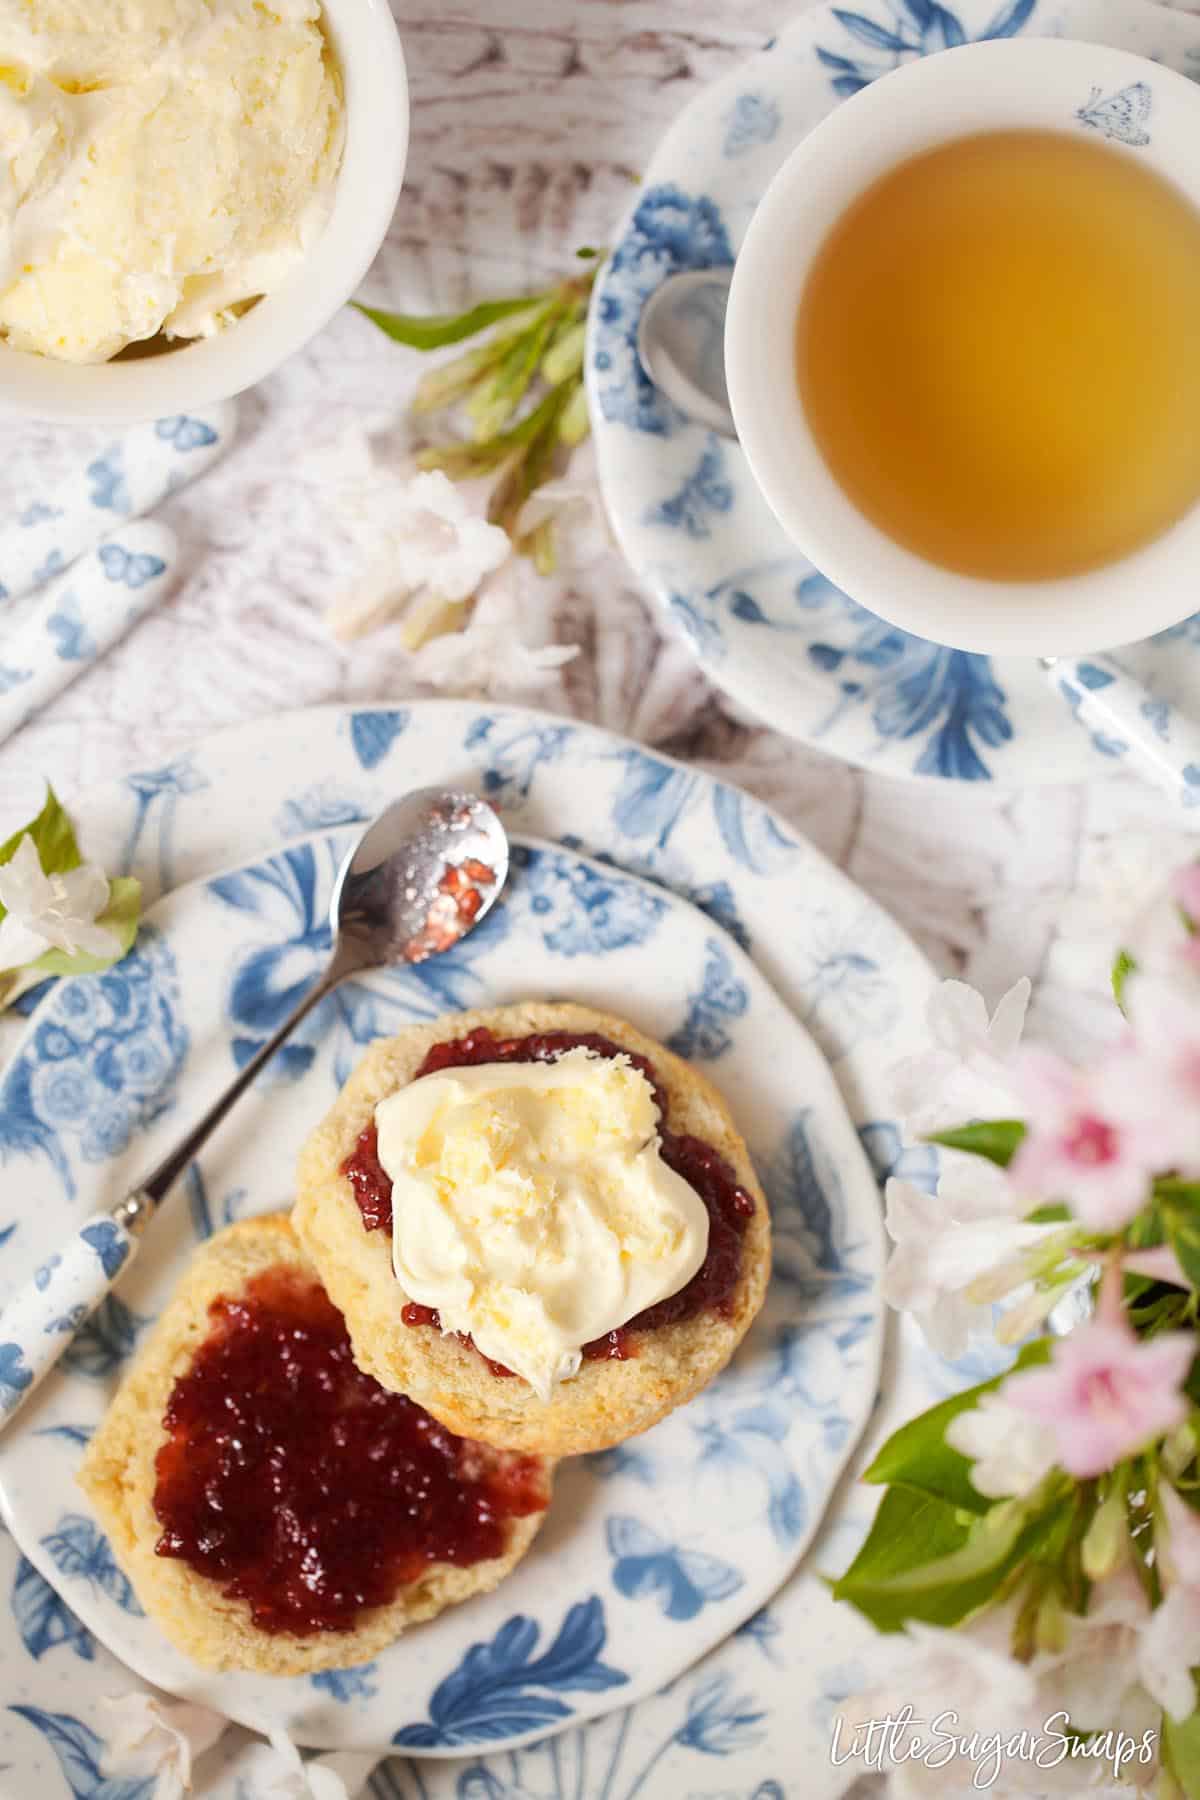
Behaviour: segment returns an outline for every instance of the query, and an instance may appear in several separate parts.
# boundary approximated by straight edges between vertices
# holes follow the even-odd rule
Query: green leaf
[[[520,540],[517,547],[519,553],[529,557],[540,575],[545,576],[553,575],[557,567],[557,551],[554,518],[543,519],[532,531],[526,533]]]
[[[40,812],[31,822],[17,831],[0,846],[0,865],[10,862],[25,835],[32,837],[43,870],[47,875],[66,872],[77,868],[83,860],[70,819],[48,783],[46,799]],[[0,921],[6,916],[7,909],[0,905]]]
[[[1130,954],[1123,949],[1117,952],[1112,968],[1111,979],[1113,993],[1118,1005],[1123,1009],[1125,988],[1130,975],[1136,972],[1137,964]]]
[[[1165,1232],[1162,1217],[1156,1198],[1152,1198],[1148,1206],[1132,1220],[1126,1229],[1126,1242],[1132,1249],[1148,1249],[1160,1246],[1165,1240]]]
[[[475,443],[486,446],[506,423],[521,403],[536,373],[561,312],[561,302],[546,305],[535,317],[535,323],[512,344],[492,379],[473,396],[467,410],[474,424]]]
[[[1172,1181],[1157,1183],[1155,1193],[1167,1241],[1174,1250],[1192,1286],[1200,1288],[1200,1184]]]
[[[452,405],[495,369],[514,342],[529,331],[528,320],[522,319],[519,324],[494,333],[487,341],[428,371],[417,386],[410,408],[413,414],[420,416]]]
[[[970,1480],[970,1460],[945,1443],[945,1429],[956,1416],[974,1407],[982,1395],[997,1390],[1012,1372],[1048,1361],[1051,1345],[1048,1339],[1038,1340],[1024,1348],[1010,1371],[945,1400],[902,1426],[882,1447],[862,1477],[867,1482],[903,1486],[938,1498],[955,1507],[976,1513],[985,1513],[996,1503],[978,1494]]]
[[[103,912],[97,916],[96,923],[111,930],[117,938],[119,947],[111,957],[98,957],[85,954],[71,955],[59,950],[49,950],[31,966],[47,975],[75,975],[102,971],[123,958],[131,948],[136,937],[141,910],[141,884],[136,878],[120,877],[110,883],[109,900]]]
[[[472,337],[500,320],[539,304],[542,297],[536,295],[483,302],[462,313],[423,316],[392,313],[354,303],[357,309],[394,340],[417,350],[426,351],[448,346]]]
[[[490,498],[488,516],[491,522],[499,525],[512,536],[524,504],[532,492],[550,476],[557,439],[558,420],[565,401],[565,389],[551,389],[533,417],[540,421],[537,431],[533,434],[523,455],[514,459],[499,481]]]
[[[588,435],[590,428],[587,395],[581,379],[570,397],[560,417],[558,431],[559,439],[569,450],[577,447]]]
[[[552,385],[558,385],[578,375],[582,368],[586,336],[586,323],[580,322],[571,326],[550,348],[543,359],[541,372],[545,380]]]
[[[588,261],[593,260],[601,256],[603,252],[595,247],[589,246],[583,246],[576,250],[575,255],[578,260]]]
[[[841,1577],[831,1583],[831,1591],[836,1599],[848,1600],[875,1622],[875,1613],[862,1601],[871,1591],[925,1559],[951,1553],[965,1544],[970,1531],[959,1510],[943,1501],[902,1487],[892,1487],[884,1494],[868,1535],[851,1565]],[[898,1624],[879,1628],[898,1629]]]
[[[1002,1585],[1059,1523],[1070,1502],[1005,1501],[963,1526],[961,1512],[946,1503],[902,1488],[890,1488],[881,1506],[871,1533],[851,1568],[832,1588],[836,1598],[848,1600],[883,1632],[895,1631],[914,1620],[950,1628],[996,1599]]]
[[[1071,1221],[1072,1215],[1069,1208],[1064,1203],[1052,1203],[1037,1208],[1027,1215],[1027,1222],[1035,1224],[1065,1223]]]
[[[1167,1714],[1163,1714],[1163,1747],[1167,1764],[1182,1788],[1187,1800],[1200,1800],[1200,1707],[1184,1721],[1178,1723]]]
[[[981,1121],[962,1127],[931,1134],[926,1141],[982,1157],[1003,1168],[1007,1167],[1025,1135],[1024,1122],[1013,1120]]]

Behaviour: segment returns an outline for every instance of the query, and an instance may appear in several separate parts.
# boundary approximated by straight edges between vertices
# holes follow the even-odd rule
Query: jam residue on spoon
[[[168,1438],[157,1454],[154,1509],[162,1530],[155,1550],[220,1583],[225,1596],[247,1600],[256,1627],[275,1634],[351,1630],[364,1609],[386,1605],[436,1563],[468,1566],[501,1556],[508,1544],[508,1521],[542,1510],[549,1500],[541,1460],[486,1450],[449,1432],[409,1399],[388,1392],[355,1366],[344,1322],[319,1283],[283,1265],[252,1278],[237,1296],[220,1296],[209,1308],[213,1328],[172,1390],[162,1422]]]
[[[752,1196],[738,1184],[735,1172],[715,1148],[695,1136],[674,1133],[668,1129],[669,1102],[652,1062],[599,1034],[555,1032],[500,1039],[483,1027],[461,1038],[441,1042],[430,1050],[413,1079],[456,1066],[553,1061],[570,1049],[583,1047],[602,1057],[625,1056],[650,1082],[660,1114],[661,1153],[663,1160],[692,1186],[704,1203],[709,1216],[709,1242],[704,1264],[681,1290],[583,1348],[587,1360],[623,1360],[637,1355],[635,1335],[707,1312],[729,1317],[742,1266],[743,1237],[756,1206]],[[392,1185],[378,1158],[376,1130],[372,1120],[341,1167],[350,1182],[367,1231],[392,1229]],[[414,1326],[440,1326],[437,1313],[411,1304],[403,1309],[404,1323]],[[492,1363],[493,1373],[507,1375],[511,1372]]]

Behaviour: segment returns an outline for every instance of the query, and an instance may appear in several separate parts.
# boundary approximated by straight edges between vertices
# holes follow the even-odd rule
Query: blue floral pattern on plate
[[[1187,23],[1134,6],[1120,13],[1101,0],[873,0],[868,6],[815,6],[760,54],[694,99],[657,151],[594,292],[587,363],[600,477],[609,514],[629,560],[710,677],[738,703],[776,728],[841,758],[901,776],[938,780],[1028,783],[1086,778],[1113,764],[1109,747],[1080,731],[1033,660],[990,659],[947,649],[892,628],[834,588],[793,547],[753,484],[740,450],[683,419],[651,385],[635,354],[638,321],[648,297],[673,273],[731,264],[758,201],[789,153],[831,109],[906,61],[963,44],[1030,33],[1101,38],[1187,72],[1193,48]],[[1134,147],[1148,142],[1151,96],[1147,83],[1080,95],[1080,126]],[[1200,665],[1193,656],[1164,655],[1165,634],[1123,653],[1155,696],[1196,712],[1200,705]]]
[[[564,995],[625,1012],[696,1059],[711,1061],[738,1102],[789,1246],[783,1276],[730,1369],[703,1395],[607,1466],[563,1471],[572,1575],[567,1588],[544,1584],[533,1558],[497,1592],[430,1625],[423,1635],[424,1695],[404,1676],[411,1709],[397,1726],[392,1700],[401,1647],[381,1652],[373,1669],[323,1681],[212,1676],[204,1693],[235,1716],[267,1714],[289,1729],[318,1708],[335,1738],[345,1718],[377,1720],[378,1742],[435,1755],[527,1740],[655,1689],[754,1611],[786,1575],[811,1532],[874,1397],[882,1309],[864,1297],[882,1254],[874,1181],[825,1062],[734,941],[671,892],[560,845],[515,839],[508,888],[486,924],[444,958],[355,982],[326,1003],[186,1178],[187,1201],[165,1214],[131,1273],[80,1334],[55,1384],[56,1415],[31,1414],[51,1468],[98,1422],[112,1383],[191,1245],[231,1218],[280,1205],[297,1147],[369,1041],[414,1020],[515,995]],[[51,990],[0,1090],[0,1132],[38,1204],[22,1232],[49,1268],[65,1213],[107,1191],[130,1155],[146,1161],[174,1125],[161,1115],[185,1079],[191,1110],[270,1034],[328,957],[327,905],[348,833],[303,839],[171,896],[145,930],[138,954],[112,972]],[[82,1624],[167,1688],[194,1675],[142,1612],[92,1518],[50,1503],[56,1488],[0,1446],[0,1479],[28,1562],[62,1589]],[[798,845],[747,800],[625,746],[602,763],[615,815],[657,855],[674,854],[693,814],[722,846],[727,868],[780,869]],[[517,754],[526,781],[577,740],[517,739],[502,714],[475,720],[465,736],[500,760]],[[363,725],[355,714],[343,751],[362,768],[362,746],[383,744],[377,770],[405,754],[403,734]],[[740,906],[727,876],[698,887],[737,922]],[[815,1141],[800,1202],[793,1195],[797,1132]],[[86,1226],[97,1256],[117,1255],[103,1224]],[[778,1145],[793,1146],[786,1180],[772,1176]],[[38,1614],[37,1641],[66,1627]],[[795,1086],[807,1092],[810,1117],[796,1118]],[[95,1134],[98,1116],[120,1121],[103,1140]],[[583,1502],[588,1488],[604,1494],[603,1510]]]
[[[832,1800],[845,1781],[828,1763],[829,1709],[862,1642],[861,1620],[831,1602],[816,1571],[844,1566],[870,1516],[851,1488],[806,1561],[763,1613],[744,1548],[752,1541],[791,1561],[797,1519],[816,1525],[826,1479],[854,1439],[846,1393],[873,1393],[871,1258],[878,1254],[876,1197],[838,1187],[853,1159],[831,1151],[826,1128],[845,1126],[819,1063],[810,1077],[792,1072],[770,1121],[758,1115],[757,1081],[738,1080],[744,1034],[757,1032],[759,977],[734,944],[766,952],[775,989],[843,1069],[863,1143],[875,1167],[929,1180],[931,1151],[906,1152],[887,1113],[888,1071],[914,1044],[931,976],[904,936],[792,829],[750,796],[591,727],[503,707],[421,702],[372,770],[363,768],[350,729],[364,709],[330,708],[216,737],[179,764],[101,789],[89,815],[89,849],[105,866],[130,868],[153,895],[168,877],[204,883],[170,908],[205,907],[213,949],[177,958],[183,1021],[192,1036],[184,1073],[188,1111],[229,1074],[234,1036],[262,1028],[228,1011],[236,970],[272,943],[284,952],[260,991],[273,995],[321,909],[329,828],[371,814],[401,787],[467,778],[501,798],[511,829],[592,854],[592,891],[621,882],[630,868],[655,877],[669,910],[645,940],[595,956],[548,950],[529,902],[539,882],[518,867],[506,933],[480,965],[490,998],[517,998],[532,986],[519,959],[530,954],[551,990],[622,1007],[677,936],[672,890],[706,909],[707,921],[688,915],[688,961],[670,976],[670,1016],[646,1015],[651,1030],[683,1031],[716,943],[752,994],[745,1015],[718,1008],[714,1022],[734,1040],[712,1067],[745,1117],[775,1209],[778,1281],[755,1343],[734,1364],[727,1420],[716,1392],[645,1437],[560,1471],[560,1509],[595,1532],[585,1574],[555,1593],[541,1547],[496,1595],[421,1633],[422,1682],[414,1690],[411,1638],[400,1690],[385,1661],[302,1684],[302,1734],[333,1744],[383,1743],[407,1723],[433,1726],[432,1692],[518,1613],[539,1624],[538,1657],[579,1598],[601,1598],[607,1639],[601,1661],[631,1678],[607,1700],[645,1693],[637,1662],[652,1633],[695,1654],[740,1618],[745,1621],[691,1673],[627,1710],[577,1724],[606,1695],[539,1690],[573,1709],[557,1736],[536,1746],[396,1754],[371,1781],[376,1800],[461,1800],[464,1794],[525,1800],[656,1800],[659,1795],[778,1800],[802,1768],[806,1800]],[[11,1441],[55,1503],[27,1547],[36,1576],[64,1580],[43,1544],[78,1501],[72,1471],[129,1354],[143,1336],[190,1244],[255,1208],[286,1204],[287,1146],[262,1144],[251,1094],[228,1148],[218,1141],[69,1354],[69,1377],[46,1383]],[[78,1608],[28,1626],[55,1639],[36,1657],[0,1599],[5,1670],[0,1755],[31,1794],[67,1795],[59,1749],[31,1714],[80,1727],[79,1793],[89,1800],[109,1800],[105,1699],[136,1682],[95,1637],[89,1662],[71,1637],[112,1612],[148,1638],[143,1673],[164,1680],[164,1640],[84,1578],[70,1588]],[[72,1201],[48,1156],[12,1151],[5,1191],[23,1202],[1,1217],[0,1289],[43,1263],[86,1214],[87,1193]],[[662,1610],[670,1579],[622,1593],[605,1527],[614,1516],[647,1524],[691,1581],[692,1554],[711,1555],[741,1576],[744,1586],[681,1622]],[[232,860],[258,865],[286,819],[288,836],[313,830],[312,902],[285,851],[272,856],[273,882],[252,883],[253,907],[232,906],[210,887]],[[926,1404],[935,1373],[910,1344],[888,1355],[881,1431]],[[304,1075],[261,1099],[275,1121],[301,1098],[303,1131],[334,1091],[337,1023]],[[162,1121],[108,1163],[86,1164],[77,1133],[62,1144],[80,1186],[137,1177]],[[695,1521],[728,1506],[731,1492],[746,1512],[721,1541],[697,1541]],[[232,1768],[203,1790],[204,1800],[252,1800]],[[0,1596],[16,1588],[18,1549],[0,1530]],[[42,989],[41,1018],[51,1023],[69,988]],[[370,995],[389,1021],[399,1010],[383,983]],[[668,1492],[687,1492],[686,1516],[666,1516]],[[173,911],[166,911],[164,943],[181,944]],[[214,1041],[213,996],[225,1010]],[[963,1378],[941,1372],[937,1394]],[[786,1476],[801,1462],[801,1494]]]
[[[598,1693],[623,1686],[629,1677],[601,1659],[607,1640],[603,1601],[596,1594],[571,1606],[551,1643],[538,1654],[540,1630],[535,1620],[519,1615],[510,1618],[489,1643],[473,1643],[457,1669],[438,1684],[429,1701],[429,1722],[408,1725],[397,1731],[393,1741],[399,1746],[425,1750],[520,1737],[544,1731],[570,1716],[571,1709],[560,1696],[566,1693]]]
[[[45,1155],[56,1169],[68,1195],[75,1193],[77,1179],[63,1145],[77,1140],[84,1162],[100,1163],[126,1149],[135,1131],[154,1122],[174,1104],[177,1080],[187,1053],[188,1036],[178,1017],[179,982],[174,954],[153,927],[142,930],[136,950],[103,976],[63,987],[53,1020],[40,1015],[25,1048],[10,1065],[0,1086],[0,1156],[6,1163],[18,1156]]]
[[[960,13],[933,0],[898,0],[883,19],[861,12],[834,7],[832,15],[845,37],[853,41],[853,57],[822,46],[817,49],[818,62],[830,72],[830,84],[839,98],[846,98],[905,61],[964,44],[1015,36],[1031,21],[1038,0],[1007,0],[971,35]],[[862,55],[863,47],[872,53],[868,58]]]

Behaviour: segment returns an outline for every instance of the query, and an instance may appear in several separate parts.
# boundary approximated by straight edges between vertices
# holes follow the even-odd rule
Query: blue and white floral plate
[[[918,1041],[932,977],[920,956],[887,916],[756,800],[588,725],[448,701],[374,710],[320,709],[221,734],[169,765],[108,784],[78,808],[87,854],[143,877],[151,896],[189,881],[111,984],[50,991],[0,1086],[2,1278],[18,1280],[77,1210],[133,1173],[264,1034],[320,960],[322,896],[339,831],[404,787],[454,779],[477,784],[501,805],[514,831],[567,844],[531,855],[495,928],[463,946],[463,961],[344,996],[261,1094],[248,1097],[147,1244],[146,1259],[4,1445],[4,1484],[44,1485],[46,1500],[17,1497],[27,1558],[0,1535],[0,1795],[150,1800],[152,1784],[109,1777],[106,1697],[137,1685],[90,1632],[119,1625],[124,1652],[161,1680],[169,1669],[165,1643],[122,1608],[131,1597],[72,1480],[80,1440],[163,1293],[170,1257],[241,1210],[283,1204],[294,1136],[331,1097],[336,1068],[398,1019],[533,989],[611,1000],[706,1059],[748,1127],[779,1201],[783,1310],[721,1390],[621,1453],[565,1471],[541,1545],[499,1593],[430,1625],[366,1671],[287,1687],[319,1737],[402,1747],[372,1780],[375,1800],[558,1800],[714,1791],[779,1796],[771,1782],[801,1769],[813,1800],[840,1792],[853,1772],[827,1763],[829,1717],[867,1632],[856,1615],[833,1604],[808,1556],[774,1600],[664,1693],[647,1692],[743,1618],[796,1558],[871,1400],[879,1332],[877,1299],[860,1284],[879,1268],[879,1210],[825,1067],[794,1022],[801,1018],[823,1052],[875,1169],[930,1175],[929,1153],[903,1153],[887,1111],[888,1069]],[[898,1359],[893,1335],[873,1437],[957,1379],[916,1352]],[[823,1569],[843,1566],[870,1514],[869,1496],[842,1495],[827,1514],[813,1555]],[[231,1775],[205,1774],[205,1800],[253,1800]],[[567,1727],[546,1746],[500,1752],[494,1745]],[[706,1507],[680,1510],[680,1479],[702,1484]],[[646,1698],[610,1719],[580,1722],[641,1692]],[[249,1683],[220,1702],[246,1717]],[[489,1725],[485,1689],[504,1696]],[[252,868],[216,880],[232,858]],[[706,1510],[726,1528],[710,1540]]]
[[[1129,49],[1200,77],[1200,23],[1141,0],[953,0],[855,0],[855,6],[815,5],[769,47],[691,102],[662,142],[595,290],[587,363],[601,485],[621,547],[658,602],[690,639],[698,661],[713,682],[759,719],[830,754],[898,776],[1028,783],[1083,779],[1112,768],[1126,746],[1080,726],[1033,661],[982,657],[948,649],[895,629],[853,602],[799,556],[757,491],[739,448],[688,422],[648,382],[635,353],[638,319],[649,295],[672,273],[732,264],[759,199],[794,146],[841,101],[904,62],[968,41],[1021,34],[1073,37]],[[1200,619],[1195,619],[1120,653],[1124,663],[1161,699],[1200,715]],[[1116,128],[1098,111],[1096,130]],[[711,354],[721,354],[716,322]]]
[[[299,1743],[384,1749],[396,1743],[435,1755],[486,1742],[521,1743],[656,1690],[738,1626],[782,1584],[810,1539],[874,1403],[882,1338],[882,1233],[875,1180],[824,1057],[732,937],[686,901],[567,849],[519,842],[503,900],[464,944],[427,965],[347,984],[321,1007],[247,1096],[217,1142],[192,1168],[133,1269],[67,1351],[67,1362],[0,1443],[0,1492],[9,1526],[31,1564],[62,1591],[81,1621],[145,1678],[251,1725],[279,1726]],[[142,1612],[72,1478],[81,1443],[103,1419],[125,1353],[165,1303],[197,1244],[222,1223],[287,1204],[296,1155],[371,1040],[448,1010],[561,996],[628,1013],[634,1023],[709,1071],[731,1100],[771,1201],[776,1256],[768,1302],[732,1365],[700,1398],[639,1440],[601,1456],[561,1464],[552,1509],[532,1552],[496,1593],[450,1611],[360,1668],[309,1679],[204,1674]],[[8,1187],[20,1186],[20,1237],[5,1261],[12,1278],[50,1257],[79,1217],[118,1201],[272,1031],[327,960],[329,894],[352,833],[343,829],[177,891],[158,904],[130,957],[111,973],[62,985],[38,1010],[0,1088],[0,1134],[15,1156]]]

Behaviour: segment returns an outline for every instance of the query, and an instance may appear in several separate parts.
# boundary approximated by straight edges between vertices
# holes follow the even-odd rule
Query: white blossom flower
[[[1012,1629],[1021,1597],[991,1608],[951,1632],[911,1622],[902,1634],[881,1639],[864,1653],[865,1676],[872,1687],[843,1708],[841,1734],[843,1748],[858,1726],[912,1709],[911,1723],[897,1746],[898,1760],[890,1767],[889,1800],[963,1800],[963,1796],[982,1790],[997,1800],[1028,1794],[1083,1800],[1083,1795],[1126,1795],[1151,1789],[1158,1764],[1126,1763],[1118,1779],[1101,1759],[1082,1761],[1062,1755],[1049,1732],[1123,1732],[1139,1745],[1147,1731],[1157,1740],[1160,1710],[1138,1679],[1137,1646],[1150,1609],[1134,1576],[1127,1571],[1095,1586],[1088,1616],[1067,1615],[1063,1648],[1056,1653],[1039,1652],[1025,1665],[1011,1655]],[[939,1731],[959,1738],[959,1753],[946,1758],[922,1758],[916,1740],[928,1745],[935,1720]],[[1023,1733],[1044,1752],[1041,1762],[997,1750]]]
[[[945,1429],[945,1442],[972,1461],[971,1480],[978,1493],[991,1498],[1023,1497],[1039,1484],[1056,1460],[1055,1437],[1049,1427],[1014,1408],[1004,1400],[1002,1390],[983,1394],[976,1406],[959,1413]]]
[[[335,635],[343,639],[358,637],[406,611],[420,595],[429,601],[432,615],[424,621],[426,632],[444,608],[462,605],[475,594],[483,580],[509,558],[513,548],[505,531],[488,522],[469,497],[441,471],[417,472],[406,479],[378,465],[363,434],[351,434],[344,443],[340,468],[341,488],[334,496],[341,520],[366,565],[358,579],[329,609],[326,619]]]
[[[115,957],[121,948],[116,934],[94,922],[107,905],[110,885],[100,869],[87,862],[68,872],[45,875],[33,838],[26,832],[11,859],[0,867],[0,903],[8,910],[0,926],[0,970],[19,968],[54,948],[71,955],[82,953],[97,957]]]
[[[569,477],[543,484],[532,493],[520,513],[514,535],[520,539],[546,522],[553,524],[557,569],[574,571],[585,568],[613,550],[616,540],[600,497],[594,470],[594,449],[590,439],[572,453]]]
[[[277,1729],[271,1733],[268,1742],[254,1741],[243,1748],[224,1772],[237,1783],[238,1791],[253,1795],[254,1800],[355,1800],[380,1759],[374,1754],[350,1751],[325,1754],[305,1759],[283,1730]]]
[[[1037,1681],[1039,1702],[1050,1713],[1060,1710],[1067,1712],[1074,1728],[1081,1732],[1122,1729],[1135,1738],[1160,1724],[1156,1705],[1139,1680],[1139,1650],[1151,1611],[1136,1575],[1126,1566],[1092,1587],[1086,1615],[1066,1614],[1066,1637],[1061,1651],[1038,1654],[1031,1666]]]
[[[1180,1721],[1190,1716],[1196,1706],[1196,1691],[1191,1669],[1200,1662],[1200,1587],[1178,1585],[1171,1588],[1140,1633],[1136,1651],[1138,1672],[1145,1689],[1171,1717]]]
[[[1023,977],[1004,995],[990,1017],[983,996],[964,982],[944,980],[928,1003],[927,1022],[935,1047],[901,1061],[892,1071],[893,1094],[906,1131],[917,1136],[982,1117],[1018,1117],[1007,1063],[1020,1040],[1031,990],[1029,979]]]
[[[844,1755],[857,1729],[908,1713],[912,1723],[898,1735],[883,1763],[893,1800],[959,1800],[970,1790],[974,1771],[971,1761],[961,1754],[921,1757],[916,1740],[929,1744],[935,1722],[939,1733],[967,1738],[973,1730],[1008,1734],[1030,1723],[1036,1710],[1036,1684],[1031,1672],[1008,1655],[1006,1618],[996,1612],[953,1632],[911,1622],[902,1633],[881,1638],[865,1650],[862,1662],[870,1688],[843,1706],[839,1719],[838,1751]],[[847,1761],[844,1774],[855,1767]]]
[[[107,1753],[112,1774],[157,1775],[156,1800],[179,1800],[191,1786],[192,1762],[219,1740],[229,1723],[224,1715],[200,1705],[165,1699],[141,1690],[101,1702],[115,1721]]]
[[[1194,841],[1182,830],[1130,828],[1128,822],[1121,830],[1092,838],[1082,847],[1076,886],[1060,911],[1061,946],[1076,964],[1084,953],[1089,961],[1078,973],[1106,981],[1117,947],[1155,959],[1157,950],[1169,941],[1180,944],[1184,935],[1183,922],[1164,885],[1164,872],[1176,868]]]
[[[1057,1234],[1058,1227],[1025,1224],[1014,1217],[1014,1193],[1000,1170],[981,1159],[948,1156],[934,1196],[894,1177],[887,1183],[885,1223],[895,1245],[883,1279],[883,1295],[891,1306],[913,1314],[933,1349],[950,1360],[964,1353],[971,1332],[990,1328],[990,1309],[972,1298],[968,1290],[975,1281],[1001,1263]],[[1014,1270],[1012,1281],[1014,1287],[1026,1277]]]
[[[514,558],[482,587],[470,619],[460,631],[438,637],[423,646],[414,658],[414,672],[433,686],[466,695],[517,698],[542,694],[561,668],[579,654],[579,645],[560,645],[546,640],[554,629],[549,588],[525,563]]]

